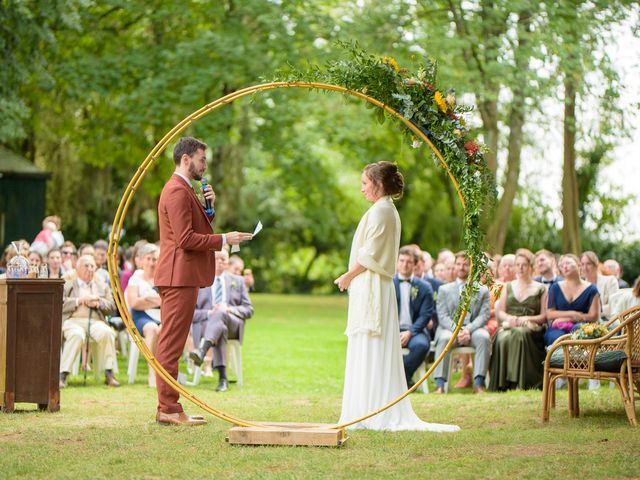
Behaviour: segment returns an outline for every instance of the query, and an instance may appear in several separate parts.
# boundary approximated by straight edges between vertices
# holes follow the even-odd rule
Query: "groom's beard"
[[[200,181],[202,177],[202,176],[197,170],[197,166],[193,163],[189,163],[188,170],[189,175],[195,180]]]

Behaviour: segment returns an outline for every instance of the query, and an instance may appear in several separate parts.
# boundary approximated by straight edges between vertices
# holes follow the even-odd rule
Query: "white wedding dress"
[[[346,361],[342,411],[339,423],[345,423],[359,418],[384,406],[407,390],[400,344],[398,316],[395,289],[392,281],[400,238],[400,219],[390,197],[383,197],[372,206],[362,218],[354,236],[349,267],[356,261],[368,269],[353,279],[349,288],[349,310],[347,328],[348,343]],[[387,431],[416,430],[439,432],[454,432],[459,430],[459,426],[427,423],[423,421],[415,414],[408,397],[392,407],[372,417],[348,427],[352,429],[362,428]]]

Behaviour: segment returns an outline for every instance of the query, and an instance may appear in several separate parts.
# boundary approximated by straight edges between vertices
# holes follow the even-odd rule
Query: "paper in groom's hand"
[[[263,226],[260,220],[257,224],[252,235],[254,237],[262,230]],[[231,249],[231,253],[236,253],[240,251],[240,245],[232,245]]]

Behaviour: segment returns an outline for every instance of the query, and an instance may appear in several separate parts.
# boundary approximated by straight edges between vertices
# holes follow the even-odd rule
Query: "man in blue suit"
[[[417,261],[417,255],[414,249],[410,247],[402,247],[399,252],[397,264],[397,272],[393,279],[395,287],[398,305],[401,347],[409,349],[409,353],[404,356],[404,365],[408,388],[413,385],[412,376],[425,359],[429,351],[430,345],[430,337],[426,329],[427,324],[432,318],[434,307],[432,287],[426,282],[413,276],[413,270]]]

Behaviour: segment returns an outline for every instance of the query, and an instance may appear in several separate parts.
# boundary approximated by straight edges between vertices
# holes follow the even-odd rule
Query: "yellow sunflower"
[[[438,106],[443,113],[447,113],[448,109],[447,104],[441,92],[440,91],[436,91],[434,98],[435,101]]]
[[[389,64],[397,73],[399,69],[399,67],[397,63],[393,57],[390,57],[389,60]]]

